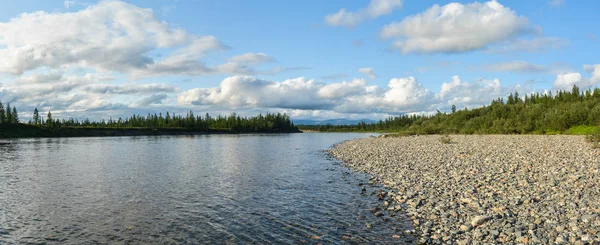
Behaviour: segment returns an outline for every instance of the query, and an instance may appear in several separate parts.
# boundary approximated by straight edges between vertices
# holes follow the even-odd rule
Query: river
[[[217,244],[364,243],[396,243],[392,236],[396,234],[402,235],[409,222],[401,218],[375,217],[370,210],[380,201],[369,193],[378,190],[378,186],[369,186],[365,196],[358,184],[367,183],[370,176],[352,172],[327,156],[324,151],[334,144],[350,139],[370,136],[366,134],[337,133],[306,133],[298,134],[170,136],[22,139],[6,141],[0,145],[0,244]]]

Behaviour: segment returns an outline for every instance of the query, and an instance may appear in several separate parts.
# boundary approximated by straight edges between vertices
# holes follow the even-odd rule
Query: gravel
[[[532,244],[556,243],[561,244],[600,244],[600,151],[593,149],[582,136],[510,135],[453,135],[451,144],[440,143],[440,135],[389,138],[368,138],[349,141],[336,145],[329,153],[352,168],[374,175],[374,181],[382,183],[388,191],[380,199],[387,202],[388,210],[394,212],[402,212],[412,220],[415,231],[406,231],[418,235],[420,244],[485,244],[489,243]]]

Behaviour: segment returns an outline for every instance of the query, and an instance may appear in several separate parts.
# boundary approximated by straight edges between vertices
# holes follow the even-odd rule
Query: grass
[[[572,127],[566,131],[566,134],[575,135],[589,135],[596,134],[600,133],[600,127],[598,126],[574,126],[576,127]]]

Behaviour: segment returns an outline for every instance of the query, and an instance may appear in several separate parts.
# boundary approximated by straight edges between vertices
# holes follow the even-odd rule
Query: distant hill
[[[370,123],[377,122],[376,120],[366,119],[351,120],[347,119],[330,119],[326,120],[293,120],[294,125],[329,125],[327,124],[334,125],[356,125],[360,122]]]

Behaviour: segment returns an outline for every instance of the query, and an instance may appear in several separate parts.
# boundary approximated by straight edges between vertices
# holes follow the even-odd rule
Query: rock
[[[461,225],[459,229],[464,232],[470,231],[471,230],[471,226],[467,225]]]
[[[588,234],[583,234],[585,235],[581,236],[581,240],[585,242],[589,242],[593,241],[593,237],[592,236]]]
[[[479,226],[483,224],[491,219],[491,216],[483,215],[479,215],[481,216],[477,216],[471,220],[471,226],[475,227]]]
[[[369,182],[373,184],[384,184],[386,189],[372,194],[384,199],[382,207],[389,211],[404,211],[399,217],[406,216],[411,220],[422,244],[451,244],[467,241],[471,244],[523,243],[524,239],[529,244],[547,244],[555,242],[563,244],[581,242],[592,244],[600,241],[600,181],[600,170],[598,166],[599,152],[583,146],[587,144],[584,137],[561,135],[554,136],[522,135],[455,135],[452,145],[439,144],[439,136],[392,137],[384,140],[371,138],[352,140],[337,145],[330,151],[331,155],[344,161],[347,167],[375,176]],[[429,236],[437,238],[434,242]]]
[[[566,238],[564,236],[560,235],[556,237],[555,242],[555,243],[560,244],[566,243],[568,242]]]
[[[462,240],[458,240],[457,243],[459,245],[466,245],[470,244],[470,240],[466,239]]]

